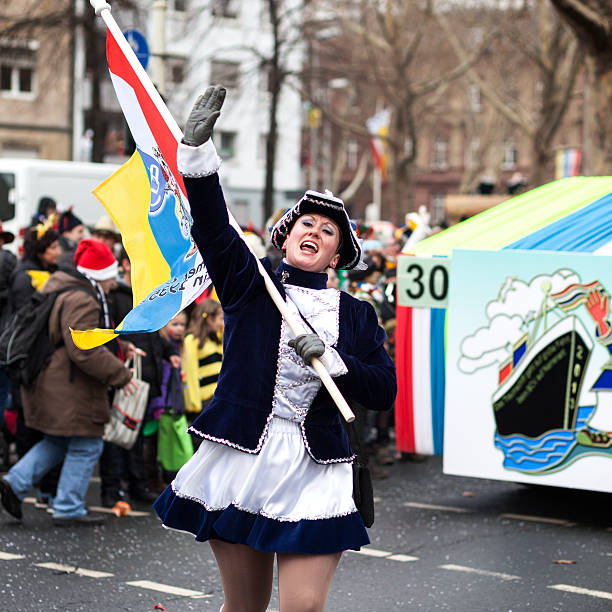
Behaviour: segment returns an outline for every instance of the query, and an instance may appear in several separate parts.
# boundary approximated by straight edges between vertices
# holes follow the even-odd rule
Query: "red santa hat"
[[[77,270],[87,277],[94,280],[99,281],[115,278],[117,274],[118,264],[109,247],[103,242],[92,239],[83,239],[78,244],[73,260]]]

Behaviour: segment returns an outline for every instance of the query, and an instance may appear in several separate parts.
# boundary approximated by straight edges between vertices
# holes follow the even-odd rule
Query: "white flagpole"
[[[180,128],[170,113],[167,107],[129,44],[111,14],[111,6],[104,0],[90,0],[90,3],[94,9],[97,15],[101,17],[108,28],[144,87],[168,126],[179,143],[182,138],[183,134]]]
[[[111,14],[111,6],[104,0],[89,0],[95,11],[103,20],[121,49],[176,139],[179,143],[183,136],[182,132],[163,101]],[[245,241],[257,261],[258,269],[264,280],[266,288],[270,296],[295,336],[305,333],[310,333],[310,330],[305,330],[301,322],[293,317],[281,295],[261,263],[250,247],[249,243]],[[347,422],[352,422],[355,418],[354,414],[320,359],[314,357],[311,364]],[[244,235],[228,208],[229,221],[243,239]]]
[[[379,168],[375,166],[373,170],[372,182],[373,188],[373,196],[372,200],[376,206],[377,221],[381,219],[382,203],[382,180],[381,173]]]

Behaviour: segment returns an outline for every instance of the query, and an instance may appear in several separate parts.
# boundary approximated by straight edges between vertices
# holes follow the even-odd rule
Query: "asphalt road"
[[[389,479],[375,481],[377,520],[370,531],[371,545],[358,553],[344,553],[326,606],[329,612],[385,612],[399,610],[447,610],[455,612],[530,611],[612,611],[612,495],[544,488],[531,488],[515,484],[442,475],[440,458],[429,458],[424,463],[404,462],[391,466]],[[148,506],[133,506],[144,514],[119,518],[112,516],[104,527],[55,528],[47,512],[24,502],[25,521],[20,525],[5,514],[0,514],[0,609],[14,611],[91,611],[106,610],[145,611],[164,609],[173,612],[192,610],[218,611],[223,600],[220,581],[209,545],[195,542],[191,536],[162,529]],[[98,504],[99,483],[93,481],[88,495],[91,506]],[[277,610],[277,600],[274,594],[269,610]]]

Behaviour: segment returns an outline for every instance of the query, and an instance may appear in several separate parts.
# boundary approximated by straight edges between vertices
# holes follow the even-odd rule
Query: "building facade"
[[[73,3],[69,0],[41,0],[36,2],[19,0],[4,0],[0,15],[0,157],[28,157],[46,159],[71,159],[72,122],[72,95],[73,37],[69,23]]]
[[[182,127],[194,102],[209,84],[223,84],[227,89],[227,97],[213,136],[218,151],[223,161],[220,174],[228,204],[238,223],[262,228],[265,224],[262,205],[266,165],[266,140],[268,132],[271,97],[268,79],[269,71],[268,64],[273,52],[274,38],[265,0],[219,0],[205,3],[182,0],[168,0],[166,40],[166,95],[170,111]],[[279,127],[275,171],[275,188],[274,209],[289,207],[303,192],[304,185],[300,165],[302,118],[302,102],[297,88],[289,86],[292,76],[288,76],[281,90],[276,119]],[[291,75],[299,75],[303,54],[299,41],[293,43],[290,38],[297,38],[302,18],[299,0],[288,0],[283,3],[283,16],[280,31],[281,54],[279,59],[284,70]]]
[[[57,0],[20,2],[10,0],[6,15],[20,15],[21,27],[17,28],[3,16],[0,25],[0,155],[86,161],[123,162],[130,152],[128,133],[109,78],[104,53],[104,27],[85,0],[62,0],[59,9]],[[211,83],[221,83],[228,88],[227,99],[213,137],[223,161],[220,173],[228,202],[239,224],[265,226],[262,204],[265,181],[267,138],[271,97],[268,87],[268,65],[275,43],[265,0],[220,1],[167,0],[164,23],[165,47],[162,59],[166,90],[161,92],[178,123],[182,126],[197,96]],[[300,163],[302,117],[300,93],[288,81],[301,70],[302,54],[297,35],[302,19],[299,0],[283,2],[282,53],[278,59],[287,76],[280,95],[276,118],[279,128],[275,169],[274,208],[288,207],[304,191]],[[136,29],[145,35],[151,52],[159,42],[153,30],[152,6],[151,0],[141,0],[128,8],[116,2],[112,13],[121,30]],[[149,75],[156,70],[150,60]],[[18,33],[2,37],[2,31]],[[31,18],[40,14],[40,21]]]
[[[544,35],[558,25],[554,18],[539,30],[536,20],[543,17],[526,9],[518,13],[459,8],[445,15],[469,56],[473,52],[476,59],[459,58],[435,20],[410,3],[390,2],[394,9],[375,19],[356,3],[345,0],[332,9],[330,3],[313,3],[308,63],[310,82],[308,93],[315,108],[322,107],[304,134],[306,170],[322,184],[333,184],[336,191],[347,193],[347,202],[354,217],[365,217],[369,204],[378,200],[372,160],[364,174],[360,160],[371,149],[365,127],[368,119],[385,108],[390,110],[388,133],[396,148],[386,146],[388,182],[381,187],[381,216],[401,225],[405,214],[424,205],[429,209],[434,224],[445,222],[447,197],[452,194],[510,196],[556,178],[555,157],[564,152],[580,152],[583,135],[584,75],[579,71],[567,79],[551,76],[571,74],[562,52],[571,57],[572,44],[564,33],[547,50]],[[518,30],[531,43],[527,53],[519,52]],[[558,114],[562,98],[567,92],[569,96],[566,112]],[[479,54],[475,52],[489,35],[491,42]],[[491,101],[491,94],[505,104],[505,111]],[[403,173],[401,189],[397,189],[397,172]],[[533,58],[538,52],[550,53],[539,61]],[[542,65],[552,65],[554,70],[545,75]],[[496,23],[499,27],[497,37],[490,36]],[[556,89],[550,90],[553,79],[557,78]],[[546,160],[537,162],[545,150]],[[471,76],[476,72],[481,82]]]
[[[361,2],[324,3],[324,10],[310,2],[305,13],[302,0],[276,0],[280,11],[278,38],[270,24],[269,0],[165,0],[163,63],[164,99],[181,127],[195,100],[208,84],[222,83],[229,93],[213,137],[223,161],[220,172],[230,208],[239,223],[260,228],[266,224],[262,206],[266,176],[266,141],[271,120],[270,64],[277,43],[279,64],[284,76],[276,118],[279,128],[275,169],[274,209],[290,206],[306,187],[331,190],[344,197],[353,217],[364,217],[367,206],[381,196],[381,216],[401,224],[405,214],[425,204],[436,224],[444,221],[449,194],[485,194],[510,195],[539,184],[534,181],[535,138],[499,112],[467,72],[435,89],[430,96],[405,97],[406,90],[417,91],[419,84],[451,70],[460,63],[432,23],[408,23],[402,32],[427,31],[422,47],[407,80],[397,77],[390,53],[368,57],[359,27]],[[0,156],[122,162],[129,152],[128,133],[107,72],[104,51],[104,27],[85,0],[6,0],[0,15]],[[543,76],[513,48],[499,44],[480,57],[474,67],[491,88],[507,97],[534,126],[546,100]],[[406,158],[408,193],[393,189],[393,156],[389,155],[389,183],[377,187],[365,122],[386,104],[383,90],[399,99],[392,110],[389,134],[402,140],[394,155]],[[539,182],[555,179],[554,155],[562,151],[579,152],[583,136],[583,79],[580,75],[574,84],[569,105],[548,147],[550,154]],[[161,1],[139,0],[128,7],[114,2],[113,15],[122,30],[136,29],[145,34],[152,52],[158,42],[151,11]],[[487,33],[457,20],[463,41],[478,40]],[[410,104],[414,138],[408,136],[406,105]],[[523,27],[534,29],[533,16],[526,15]],[[160,80],[150,60],[148,70],[154,81]]]

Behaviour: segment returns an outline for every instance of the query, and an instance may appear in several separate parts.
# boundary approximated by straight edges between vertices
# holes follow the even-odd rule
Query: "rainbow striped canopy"
[[[612,177],[571,177],[552,182],[517,196],[410,247],[410,251],[400,256],[451,256],[452,250],[461,248],[483,250],[516,249],[577,252],[612,255]],[[399,450],[427,454],[442,454],[443,440],[445,377],[445,366],[444,362],[446,309],[414,308],[397,305],[396,360],[398,383],[398,394],[396,402],[396,425],[397,445]]]

